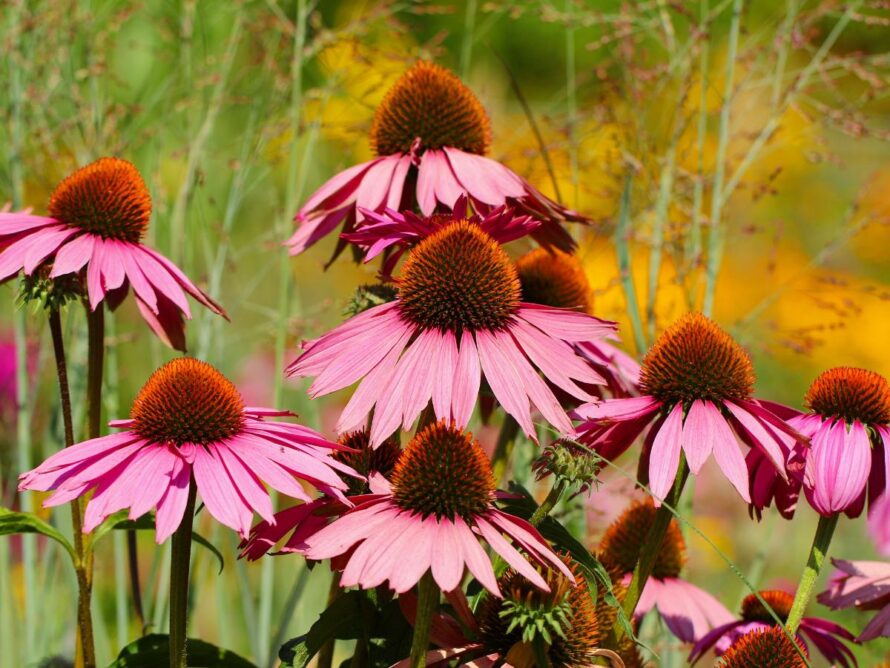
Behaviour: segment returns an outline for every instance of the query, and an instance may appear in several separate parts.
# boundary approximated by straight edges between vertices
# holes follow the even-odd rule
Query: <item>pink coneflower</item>
[[[603,378],[573,350],[572,344],[599,339],[614,333],[616,325],[582,313],[521,302],[520,286],[515,267],[499,243],[477,225],[465,220],[455,220],[440,227],[409,252],[397,281],[397,299],[368,309],[319,338],[304,345],[304,353],[286,369],[289,376],[316,376],[308,391],[312,397],[337,391],[363,379],[340,417],[336,430],[341,433],[360,429],[372,407],[371,443],[377,445],[401,424],[407,430],[431,399],[436,418],[451,420],[460,428],[466,427],[476,403],[483,375],[498,402],[531,439],[536,437],[529,403],[562,434],[572,434],[572,425],[552,390],[541,377],[581,401],[593,398],[579,384],[602,384]]]
[[[692,474],[697,474],[711,454],[726,477],[746,501],[750,501],[747,467],[738,441],[762,451],[783,478],[787,477],[786,462],[796,442],[803,438],[762,404],[751,398],[754,376],[750,357],[727,333],[705,316],[694,312],[685,316],[662,334],[644,358],[641,372],[639,397],[613,399],[580,406],[574,413],[585,422],[579,427],[580,440],[596,448],[604,458],[612,460],[622,453],[652,424],[645,439],[641,465],[644,475],[648,472],[648,484],[657,502],[663,500],[673,485],[683,451]]]
[[[554,249],[537,248],[517,259],[516,266],[521,285],[523,301],[558,308],[570,309],[594,315],[593,293],[583,268],[577,256]],[[574,343],[574,348],[606,381],[605,386],[613,396],[623,397],[639,394],[640,365],[636,360],[605,338]],[[599,388],[590,387],[590,391],[599,395]],[[612,335],[612,339],[617,340],[617,335]]]
[[[508,203],[544,222],[536,237],[541,241],[567,248],[574,246],[571,237],[559,224],[564,221],[588,222],[586,218],[552,201],[505,166],[485,156],[492,138],[488,116],[473,93],[449,70],[421,60],[410,68],[388,92],[376,111],[371,130],[371,144],[378,158],[350,167],[329,180],[310,197],[296,215],[297,231],[288,241],[292,254],[298,254],[340,226],[346,234],[366,223],[366,210],[381,212],[386,208],[402,210],[418,208],[427,217],[440,210],[450,210],[461,195],[468,197],[475,210],[482,214]]]
[[[671,521],[657,554],[653,571],[647,581],[634,613],[638,620],[655,608],[671,632],[683,642],[694,643],[712,629],[732,621],[734,616],[711,594],[679,577],[687,561],[685,541],[676,521]],[[654,523],[657,512],[651,498],[631,504],[608,528],[600,541],[598,558],[616,580],[627,586],[639,558],[642,543]]]
[[[805,402],[812,412],[790,419],[789,424],[811,439],[811,446],[806,461],[804,488],[808,500],[815,510],[826,517],[842,511],[850,517],[856,517],[862,512],[867,498],[873,502],[884,493],[890,473],[890,458],[886,453],[890,438],[890,385],[882,375],[867,370],[839,366],[824,372],[813,382],[806,395]]]
[[[326,527],[306,539],[305,557],[315,560],[329,559],[350,553],[340,580],[341,586],[375,587],[387,581],[390,588],[398,593],[409,591],[429,570],[440,589],[448,593],[458,588],[467,568],[490,593],[501,595],[491,561],[480,543],[485,542],[514,569],[542,589],[547,589],[547,583],[510,541],[519,546],[533,562],[562,571],[570,579],[571,573],[530,523],[495,508],[495,484],[490,463],[480,444],[468,434],[439,422],[426,427],[413,438],[402,454],[393,472],[391,485],[380,477],[381,492],[365,497],[360,504]]]
[[[861,610],[879,610],[878,614],[873,618],[857,638],[857,642],[865,642],[880,637],[890,637],[890,563],[867,561],[851,561],[832,559],[832,563],[837,569],[831,580],[827,590],[819,594],[818,601],[834,610],[855,607]]]
[[[809,668],[807,649],[797,637],[793,640],[779,627],[769,627],[756,629],[740,636],[723,655],[719,663],[715,665],[719,668]]]
[[[322,496],[308,503],[300,504],[275,513],[273,523],[264,520],[253,527],[248,538],[240,543],[241,556],[253,561],[270,552],[277,544],[282,543],[274,554],[300,553],[306,549],[305,540],[337,517],[348,511],[352,507],[336,497]],[[360,504],[367,500],[366,495],[375,491],[369,485],[377,482],[381,478],[388,479],[401,454],[400,444],[394,439],[387,439],[376,449],[371,447],[367,432],[362,430],[341,436],[338,443],[346,449],[334,453],[333,458],[348,466],[363,477],[348,477],[346,494],[351,503]]]
[[[95,490],[86,507],[83,530],[89,533],[111,514],[127,507],[133,520],[156,507],[156,541],[161,543],[176,530],[182,519],[192,479],[210,515],[247,537],[254,511],[268,521],[274,521],[272,503],[263,483],[286,495],[309,502],[310,498],[296,477],[341,500],[348,485],[337,476],[337,471],[354,476],[356,472],[331,457],[331,452],[341,448],[305,426],[266,420],[292,414],[283,410],[245,407],[236,387],[210,364],[189,358],[177,358],[158,369],[143,386],[132,405],[130,419],[113,421],[109,425],[126,431],[82,442],[52,455],[37,468],[20,476],[19,490],[56,491],[43,505],[57,506]]]
[[[689,658],[690,662],[694,663],[713,647],[718,656],[723,654],[742,637],[753,631],[763,629],[778,628],[776,621],[756,595],[752,594],[745,598],[742,604],[741,618],[716,628],[707,634],[695,644]],[[825,619],[813,617],[804,617],[801,621],[797,638],[805,648],[809,640],[830,663],[846,668],[859,665],[850,649],[843,641],[854,641],[853,635],[841,626]],[[787,592],[779,590],[760,591],[759,594],[784,624],[791,609],[794,597]]]
[[[51,263],[50,278],[83,272],[90,306],[94,311],[105,300],[113,310],[121,303],[132,285],[140,313],[155,333],[167,344],[179,350],[185,350],[184,318],[192,318],[186,293],[215,313],[225,316],[223,309],[188,279],[183,272],[167,259],[141,242],[149,223],[151,212],[151,199],[141,175],[131,163],[115,158],[102,158],[76,171],[61,182],[52,194],[48,207],[49,217],[20,213],[0,213],[0,281],[5,281],[21,272],[31,276],[45,263]]]

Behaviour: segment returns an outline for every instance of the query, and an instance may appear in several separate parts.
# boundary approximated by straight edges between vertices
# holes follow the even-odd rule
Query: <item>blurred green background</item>
[[[341,260],[324,273],[333,238],[294,259],[282,249],[298,205],[337,170],[371,157],[366,136],[374,109],[390,84],[417,58],[429,58],[460,72],[491,115],[495,156],[544,191],[597,220],[595,226],[576,231],[600,316],[620,321],[625,345],[634,354],[683,311],[701,308],[710,286],[717,320],[740,338],[755,358],[760,396],[798,406],[812,377],[830,365],[866,366],[888,376],[890,200],[890,11],[880,2],[729,1],[379,2],[5,1],[0,4],[0,105],[0,200],[42,214],[54,185],[78,166],[107,154],[125,158],[138,166],[153,193],[154,214],[147,241],[174,260],[228,309],[231,324],[197,311],[188,331],[190,354],[211,362],[239,384],[248,402],[296,409],[305,421],[329,432],[347,393],[309,403],[300,384],[285,384],[280,372],[303,338],[315,336],[342,320],[342,308],[358,283],[373,281],[375,268]],[[212,556],[196,550],[191,633],[272,666],[279,641],[304,632],[324,607],[330,575],[322,566],[309,573],[300,558],[284,557],[249,565],[235,561],[236,537],[200,518],[199,529],[227,555],[221,577]],[[73,652],[74,582],[63,555],[42,540],[0,540],[0,664],[18,666]],[[0,488],[3,506],[39,510],[40,495],[16,496],[15,476],[58,448],[62,436],[44,316],[29,312],[24,318],[31,411],[17,429],[12,374],[16,287],[9,285],[2,313]],[[744,571],[766,585],[797,581],[816,521],[806,508],[790,524],[770,514],[757,525],[720,476],[706,468],[689,509],[694,522]],[[106,415],[122,417],[147,375],[172,355],[150,336],[130,301],[115,314],[108,342]],[[98,550],[94,602],[99,659],[106,662],[139,633],[128,600],[122,538],[116,535]],[[735,609],[745,590],[712,548],[691,537],[688,575]],[[154,631],[166,626],[167,549],[144,535],[139,542],[148,621]],[[626,501],[626,481],[610,473],[576,528],[594,538]],[[66,319],[76,410],[82,410],[85,339],[82,312],[72,307]],[[862,520],[842,523],[832,553],[843,558],[874,558]],[[625,187],[630,216],[631,279],[620,281],[613,235]],[[653,630],[664,665],[679,665],[686,653]],[[874,665],[890,647],[883,641],[858,650],[864,665]],[[868,617],[852,613],[837,616],[858,632]],[[639,319],[626,306],[629,285],[640,303]],[[740,7],[738,41],[731,40],[734,7]],[[66,512],[42,513],[66,528]],[[631,457],[618,463],[633,473]],[[27,568],[35,588],[25,588]]]

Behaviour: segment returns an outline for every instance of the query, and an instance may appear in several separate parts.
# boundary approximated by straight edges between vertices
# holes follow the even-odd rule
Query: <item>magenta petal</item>
[[[701,468],[710,455],[716,437],[712,415],[708,410],[708,406],[714,406],[709,402],[697,400],[690,405],[683,427],[682,437],[683,447],[691,472],[696,475],[700,472]],[[722,419],[718,411],[717,419]]]
[[[494,395],[504,408],[507,413],[514,417],[526,435],[531,439],[537,442],[537,436],[532,423],[528,399],[524,391],[522,379],[503,354],[494,335],[486,330],[477,330],[475,336],[483,371]]]
[[[459,587],[464,571],[464,559],[459,534],[452,521],[446,518],[441,518],[438,522],[436,545],[432,552],[432,573],[435,580],[444,592],[451,592]]]
[[[451,405],[453,394],[455,372],[458,366],[458,348],[456,338],[452,332],[437,333],[438,339],[433,347],[431,363],[431,375],[435,380],[432,387],[432,401],[435,414],[438,419],[450,419],[452,415]]]
[[[673,485],[679,465],[683,416],[683,408],[682,403],[678,403],[671,411],[655,435],[651,451],[649,467],[649,486],[657,506],[667,496]]]
[[[472,531],[461,517],[455,516],[454,523],[457,533],[457,537],[461,544],[461,549],[468,569],[484,588],[497,597],[501,597],[496,578],[491,562]]]
[[[472,334],[468,332],[464,332],[461,337],[459,349],[458,363],[454,373],[451,409],[452,416],[458,428],[464,428],[468,424],[478,397],[481,380],[481,370],[479,356]]]
[[[182,520],[188,499],[191,476],[191,468],[181,458],[177,458],[172,470],[170,482],[164,494],[158,502],[156,516],[156,543],[161,544],[178,528]]]
[[[70,273],[78,272],[89,261],[92,256],[94,245],[99,238],[91,234],[83,234],[63,246],[58,251],[55,257],[50,277],[55,278]]]
[[[708,410],[712,433],[714,441],[712,450],[715,460],[723,473],[746,502],[751,501],[746,462],[734,433],[718,408],[708,401]],[[773,467],[770,461],[765,457],[764,466]]]
[[[549,587],[543,578],[514,547],[505,540],[498,530],[481,517],[476,517],[476,525],[482,535],[496,553],[500,555],[510,566],[514,570],[523,576],[539,588],[545,591],[549,591]]]

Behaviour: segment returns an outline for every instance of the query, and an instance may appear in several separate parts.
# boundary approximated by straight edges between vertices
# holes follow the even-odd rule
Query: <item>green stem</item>
[[[658,508],[652,525],[645,539],[622,606],[626,618],[631,619],[647,582],[652,573],[665,536],[672,520],[687,478],[689,474],[689,469],[682,455],[680,463],[673,487],[662,505]],[[624,626],[617,620],[613,630],[616,641],[620,641],[624,633]]]
[[[431,571],[427,571],[418,584],[418,597],[410,659],[410,668],[424,668],[426,664],[426,654],[429,642],[429,635],[431,626],[432,616],[438,607],[440,591],[438,586],[433,578]]]
[[[331,668],[333,660],[335,641],[332,637],[324,644],[319,652],[317,662],[317,668]],[[330,607],[338,597],[340,593],[340,576],[335,570],[332,574],[332,578],[330,583],[326,607]]]
[[[529,521],[534,526],[538,526],[549,514],[560,499],[567,486],[566,482],[562,480],[558,480],[553,486],[545,499],[539,507],[534,512]]]
[[[815,583],[823,565],[827,553],[840,515],[836,513],[829,517],[821,516],[816,531],[806,566],[803,571],[786,625],[790,633],[796,632],[802,619],[806,607],[812,595]]]
[[[533,642],[533,646],[535,655],[535,665],[539,668],[550,668],[552,665],[548,655],[548,647],[542,638],[539,637]]]
[[[74,565],[78,590],[77,618],[78,626],[76,641],[76,664],[90,668],[96,665],[95,650],[90,602],[91,598],[91,584],[87,576],[80,503],[79,499],[75,499],[70,503],[71,511],[74,548],[76,557]],[[49,311],[49,322],[54,353],[60,394],[60,404],[63,418],[65,447],[70,447],[74,442],[72,414],[62,327],[60,313],[56,308]]]
[[[189,487],[188,499],[181,523],[172,536],[170,589],[169,648],[170,668],[186,668],[187,664],[186,652],[189,573],[192,533],[196,492],[196,485],[193,479]]]
[[[646,351],[647,347],[631,268],[630,239],[632,234],[631,225],[631,176],[628,172],[621,200],[620,211],[614,239],[617,255],[620,279],[625,297],[626,303],[626,308],[631,324],[637,353],[641,355]]]

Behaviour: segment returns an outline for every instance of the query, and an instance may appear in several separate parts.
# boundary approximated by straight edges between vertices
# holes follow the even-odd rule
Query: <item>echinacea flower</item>
[[[337,520],[306,539],[305,557],[315,560],[329,559],[350,553],[340,580],[341,587],[358,586],[371,589],[388,581],[389,588],[400,594],[409,590],[429,571],[442,591],[449,592],[459,587],[465,571],[469,570],[482,586],[495,595],[501,595],[492,564],[481,543],[486,543],[514,569],[542,589],[548,588],[546,582],[526,559],[563,572],[570,579],[572,573],[553,552],[538,532],[526,521],[499,510],[495,505],[495,484],[489,460],[479,443],[468,434],[440,421],[421,430],[405,448],[392,474],[392,483],[378,477],[379,493],[369,495]],[[510,541],[521,547],[527,557],[520,553]]]
[[[473,613],[459,590],[449,600],[460,622],[444,614],[433,618],[430,638],[439,649],[429,651],[426,656],[426,666],[458,665],[463,666],[501,666],[517,668],[534,668],[536,659],[533,644],[537,641],[545,643],[548,661],[553,668],[570,668],[593,665],[596,660],[619,659],[618,653],[602,649],[608,628],[599,617],[600,611],[580,570],[567,556],[564,561],[574,575],[574,584],[558,571],[538,569],[548,584],[548,590],[544,591],[532,585],[527,579],[510,570],[497,580],[504,598],[485,596]],[[408,621],[413,623],[416,612],[416,599],[410,594],[399,598]],[[407,668],[410,663],[406,660],[396,664],[393,668]],[[626,665],[618,661],[610,661],[611,665]]]
[[[56,491],[44,502],[45,507],[57,506],[95,490],[86,506],[83,530],[89,533],[111,514],[129,507],[132,520],[156,507],[156,540],[160,544],[178,528],[183,516],[192,479],[208,512],[221,523],[247,537],[254,511],[270,523],[274,521],[272,503],[263,483],[283,494],[308,502],[310,498],[297,479],[302,480],[345,502],[346,485],[337,474],[356,475],[354,471],[330,456],[342,447],[303,425],[267,420],[292,414],[278,409],[245,407],[236,387],[210,364],[186,357],[174,359],[155,371],[134,400],[129,419],[112,421],[109,425],[126,431],[81,442],[51,456],[35,469],[20,475],[19,490]]]
[[[807,651],[800,640],[795,638],[794,643],[780,627],[758,628],[739,637],[716,664],[717,668],[807,668]]]
[[[555,249],[537,248],[517,259],[516,266],[521,285],[523,301],[558,308],[572,309],[593,315],[593,293],[583,268],[577,256]],[[623,397],[638,394],[640,366],[636,360],[606,339],[581,341],[574,344],[576,351],[590,363],[596,371],[602,375],[606,382],[606,387],[613,396]],[[612,339],[617,340],[617,335],[612,335]]]
[[[373,408],[370,437],[375,446],[399,427],[409,428],[431,400],[436,418],[453,421],[460,429],[467,425],[475,406],[483,375],[498,402],[530,438],[536,439],[529,403],[563,435],[574,432],[570,420],[545,380],[582,401],[593,397],[579,385],[603,383],[602,377],[574,351],[571,344],[599,339],[615,332],[615,324],[582,313],[521,302],[517,271],[501,245],[478,225],[465,220],[454,220],[441,226],[409,252],[397,280],[398,296],[394,301],[375,306],[355,316],[318,339],[305,343],[303,353],[286,369],[289,376],[315,376],[309,392],[312,397],[331,393],[361,381],[338,421],[339,434],[360,428]]]
[[[834,610],[854,607],[861,610],[880,610],[857,638],[857,642],[865,642],[880,637],[890,637],[890,563],[869,561],[851,561],[831,559],[837,570],[833,575],[827,590],[819,594],[818,601]]]
[[[490,123],[486,113],[473,93],[450,70],[421,60],[406,71],[387,93],[375,114],[370,133],[371,145],[378,157],[347,169],[330,179],[310,197],[296,215],[297,231],[287,242],[293,255],[299,254],[341,225],[343,232],[349,233],[367,222],[365,210],[381,213],[384,209],[409,210],[417,209],[427,217],[440,210],[450,210],[461,195],[468,197],[475,211],[485,214],[494,208],[510,205],[535,217],[544,223],[535,236],[541,241],[567,248],[573,247],[572,237],[560,226],[563,221],[587,222],[586,218],[552,201],[504,165],[485,156],[491,141]]]
[[[306,547],[305,540],[336,518],[349,510],[351,506],[333,496],[322,496],[312,501],[296,505],[276,513],[272,522],[263,520],[251,529],[249,537],[240,543],[241,556],[253,561],[269,553],[277,544],[282,544],[274,554],[301,553]],[[378,448],[371,448],[366,429],[340,436],[337,443],[347,449],[336,451],[332,457],[354,470],[361,477],[351,477],[346,480],[348,486],[345,493],[351,504],[364,502],[366,494],[373,493],[368,480],[388,479],[401,454],[401,447],[395,439],[387,439]]]
[[[804,439],[761,403],[751,398],[754,379],[753,367],[748,355],[731,336],[708,318],[697,312],[685,316],[665,331],[645,356],[642,365],[639,397],[609,399],[580,406],[574,413],[585,422],[578,427],[579,440],[592,446],[606,459],[612,460],[621,454],[651,425],[643,446],[643,474],[648,473],[648,484],[657,503],[662,501],[672,487],[678,470],[682,450],[692,474],[697,474],[712,453],[721,470],[743,499],[750,502],[747,467],[738,441],[762,451],[783,478],[787,478],[786,463],[795,443]]]
[[[689,657],[690,663],[694,663],[713,647],[719,657],[742,637],[755,630],[775,628],[781,631],[774,618],[755,594],[751,594],[743,600],[740,619],[713,629],[695,644]],[[808,641],[830,662],[845,668],[858,665],[854,654],[843,641],[854,641],[853,635],[841,626],[828,620],[816,617],[803,617],[796,637],[805,648]],[[761,596],[784,625],[787,620],[794,598],[790,593],[779,590],[759,591]]]
[[[30,277],[46,263],[51,263],[49,279],[84,272],[84,282],[90,306],[95,311],[104,300],[113,309],[119,306],[132,286],[140,314],[163,342],[178,350],[185,350],[184,318],[192,318],[186,294],[216,314],[225,315],[223,309],[187,278],[185,274],[168,259],[142,243],[151,215],[150,195],[138,170],[129,162],[115,158],[102,158],[72,173],[60,183],[50,197],[47,217],[21,213],[0,213],[0,283],[22,272]]]
[[[712,629],[732,621],[734,616],[712,595],[679,577],[687,561],[685,541],[676,521],[671,521],[656,556],[652,574],[647,580],[635,611],[635,617],[639,620],[651,610],[656,609],[673,635],[685,643],[694,643]],[[641,547],[655,520],[656,510],[651,498],[631,504],[607,529],[599,543],[598,558],[614,577],[627,586],[640,555]]]
[[[811,506],[822,515],[829,516],[839,512],[855,517],[862,513],[867,498],[872,503],[885,492],[890,474],[890,458],[887,454],[890,440],[890,385],[884,377],[869,370],[845,367],[838,367],[823,372],[812,384],[805,397],[805,403],[812,412],[789,420],[789,424],[812,440],[806,461],[804,491]]]

